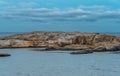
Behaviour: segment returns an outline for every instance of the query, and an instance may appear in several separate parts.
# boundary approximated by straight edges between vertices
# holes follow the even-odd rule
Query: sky
[[[58,31],[77,32],[75,31],[84,32],[120,32],[119,27],[120,29],[120,1],[118,0],[0,0],[0,32],[23,32],[42,31]]]

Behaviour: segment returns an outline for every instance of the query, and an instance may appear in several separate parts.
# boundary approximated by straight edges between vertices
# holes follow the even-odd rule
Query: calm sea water
[[[97,53],[81,55],[70,55],[69,52],[65,51],[61,52],[62,51],[49,51],[45,52],[39,51],[30,51],[33,49],[0,49],[0,53],[9,53],[13,56],[9,57],[0,58],[0,76],[120,76],[120,54],[115,54],[107,52],[101,53]]]

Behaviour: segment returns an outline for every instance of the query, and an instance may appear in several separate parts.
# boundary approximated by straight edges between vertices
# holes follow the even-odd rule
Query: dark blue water
[[[120,76],[120,54],[115,54],[107,52],[101,53],[97,53],[82,55],[70,55],[69,52],[65,51],[61,52],[62,51],[55,52],[57,51],[50,51],[45,52],[35,51],[30,51],[33,49],[0,49],[0,53],[9,53],[13,55],[10,57],[0,58],[0,76]]]

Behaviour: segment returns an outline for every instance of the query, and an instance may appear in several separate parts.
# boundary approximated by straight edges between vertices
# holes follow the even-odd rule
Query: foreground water
[[[31,51],[31,49],[0,49],[0,53],[9,53],[13,55],[10,57],[0,58],[0,76],[120,76],[120,54],[113,54],[108,52],[106,53],[97,53],[82,55],[70,55],[69,52],[65,51],[64,52],[58,51],[59,52],[53,51],[42,52],[38,51]]]

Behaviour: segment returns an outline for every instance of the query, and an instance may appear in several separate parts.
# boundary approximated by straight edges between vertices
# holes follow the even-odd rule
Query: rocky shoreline
[[[19,34],[10,36],[2,37],[0,37],[0,49],[13,48],[36,48],[34,49],[38,51],[42,51],[59,50],[72,50],[74,51],[70,53],[73,54],[86,54],[95,52],[99,52],[114,51],[119,51],[120,49],[120,37],[107,35],[96,33],[89,33],[73,32],[33,32],[31,33]]]

